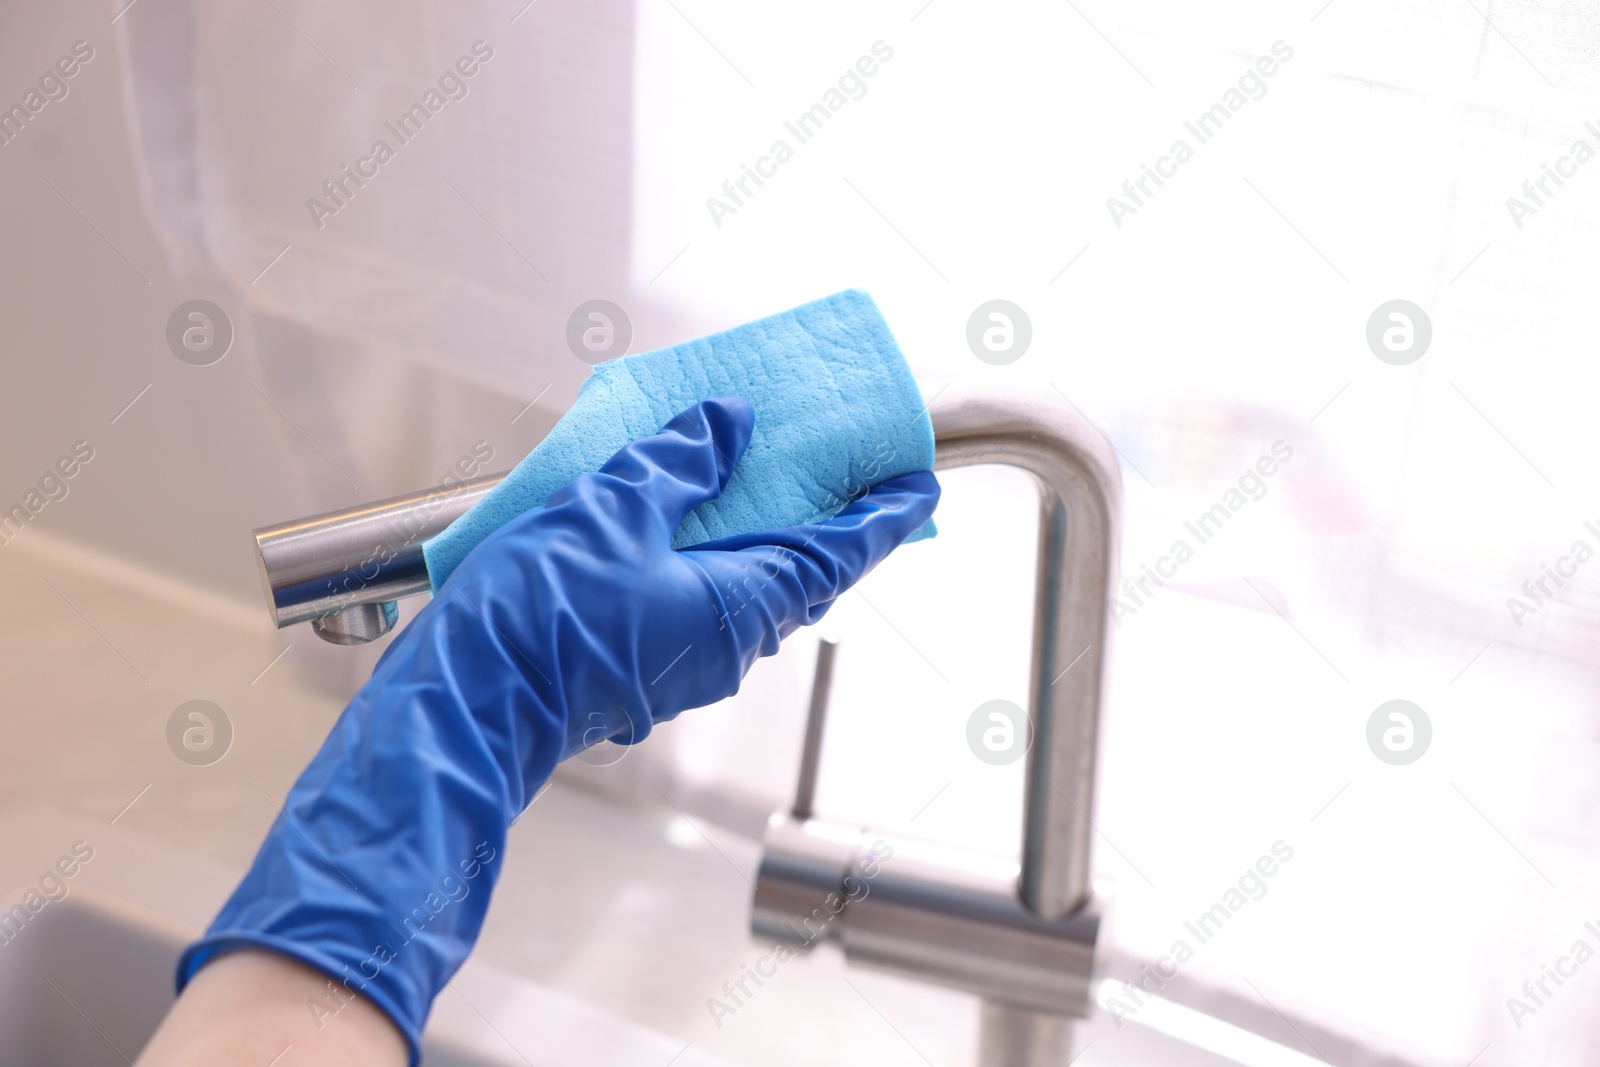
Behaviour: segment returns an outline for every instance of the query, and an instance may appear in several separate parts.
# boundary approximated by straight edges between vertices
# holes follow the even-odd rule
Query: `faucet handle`
[[[796,820],[804,820],[814,815],[814,802],[824,730],[831,693],[834,668],[839,641],[824,635],[820,641],[813,679],[797,786],[791,813]]]

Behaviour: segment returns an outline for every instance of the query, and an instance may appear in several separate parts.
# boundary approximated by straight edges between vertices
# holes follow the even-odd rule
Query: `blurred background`
[[[1124,463],[1123,575],[1136,580],[1186,538],[1197,549],[1164,584],[1118,604],[1097,805],[1096,880],[1114,908],[1104,998],[1170,945],[1277,841],[1294,849],[1267,892],[1184,970],[1225,1016],[1277,1044],[1217,1037],[1185,1063],[1600,1064],[1600,964],[1533,999],[1522,989],[1600,924],[1600,496],[1594,488],[1600,21],[1588,6],[1551,0],[1182,4],[889,2],[746,5],[708,0],[428,2],[19,0],[0,16],[0,505],[1,649],[0,874],[21,887],[80,837],[102,845],[84,877],[183,923],[203,925],[248,861],[284,793],[383,647],[338,648],[268,623],[249,530],[436,484],[464,456],[509,469],[567,409],[590,365],[567,339],[578,306],[603,299],[621,308],[635,352],[694,338],[851,286],[874,295],[929,396],[954,377],[1060,396],[1103,429]],[[891,977],[849,971],[828,951],[795,963],[733,1019],[714,1020],[705,1003],[759,951],[745,932],[761,823],[791,796],[816,642],[809,632],[757,667],[740,696],[660,728],[647,745],[572,762],[519,824],[478,961],[730,1063],[971,1064],[975,1002]],[[906,548],[839,604],[825,624],[841,643],[819,807],[888,828],[1016,856],[1023,764],[989,765],[967,749],[967,720],[985,700],[1026,702],[1036,510],[1025,478],[981,468],[947,476],[938,539]],[[1374,709],[1400,698],[1424,710],[1432,735],[1415,763],[1387,763],[1367,741]],[[169,747],[168,720],[188,700],[212,701],[228,721],[224,757],[197,766]],[[992,299],[1020,308],[1031,335],[999,364],[968,343],[970,317]],[[1289,457],[1215,537],[1200,545],[1186,528],[1277,447]],[[795,152],[736,199],[726,191],[782,138]],[[844,101],[802,145],[785,127],[833,91]],[[389,128],[440,85],[442,99],[420,130]],[[1394,300],[1416,332],[1397,348],[1380,341]],[[1114,1030],[1078,1062],[1119,1063]],[[1220,101],[1229,114],[1202,139],[1190,127]],[[216,305],[185,348],[192,300]]]

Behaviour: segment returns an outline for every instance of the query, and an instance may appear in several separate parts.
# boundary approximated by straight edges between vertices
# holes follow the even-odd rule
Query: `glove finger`
[[[764,647],[769,633],[773,640],[820,618],[834,599],[858,581],[929,519],[936,507],[941,490],[932,472],[915,472],[884,481],[830,519],[816,523],[720,539],[684,551],[696,558],[716,582],[728,616],[744,637],[756,637]],[[762,647],[762,656],[775,650]]]
[[[746,400],[729,395],[700,402],[677,415],[656,434],[629,443],[604,464],[598,474],[619,480],[632,490],[633,501],[655,518],[668,538],[692,509],[721,495],[738,460],[749,443],[754,423],[754,411]]]

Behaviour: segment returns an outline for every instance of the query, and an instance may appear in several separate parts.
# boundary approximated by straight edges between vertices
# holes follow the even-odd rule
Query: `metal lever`
[[[814,813],[814,800],[824,730],[831,690],[834,667],[839,642],[824,636],[820,641],[811,694],[796,793],[790,814],[794,819],[807,819]]]

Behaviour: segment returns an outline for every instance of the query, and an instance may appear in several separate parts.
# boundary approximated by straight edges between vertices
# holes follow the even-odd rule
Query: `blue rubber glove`
[[[179,990],[206,961],[235,948],[266,948],[303,962],[332,978],[325,1001],[307,1006],[321,1021],[359,992],[390,1014],[419,1059],[419,1036],[433,999],[469,954],[480,930],[509,828],[562,759],[604,739],[637,743],[659,722],[734,694],[755,659],[775,653],[783,636],[822,617],[832,602],[930,517],[940,492],[931,472],[887,480],[827,521],[672,550],[669,543],[684,514],[720,494],[750,438],[755,416],[746,401],[725,397],[701,403],[674,418],[660,433],[623,447],[598,473],[583,476],[486,539],[468,555],[441,592],[393,642],[294,787],[247,874],[206,933],[178,961]]]

